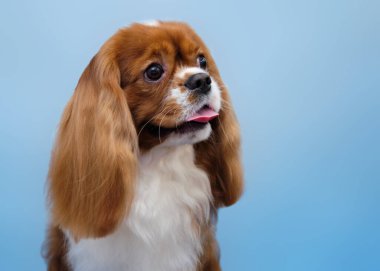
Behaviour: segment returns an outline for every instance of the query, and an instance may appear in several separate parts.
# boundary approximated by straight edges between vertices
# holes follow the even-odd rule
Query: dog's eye
[[[160,79],[161,78],[164,71],[161,65],[156,63],[152,63],[145,71],[145,76],[148,80],[152,81],[156,81]]]
[[[198,58],[198,64],[200,68],[205,69],[207,68],[207,62],[206,58],[202,55],[201,54]]]

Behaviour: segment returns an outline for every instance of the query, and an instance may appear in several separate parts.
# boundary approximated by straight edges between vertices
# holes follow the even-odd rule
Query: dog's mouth
[[[185,122],[189,122],[206,123],[217,117],[218,117],[219,114],[213,110],[210,106],[206,105],[196,112],[191,116],[187,118]]]
[[[155,135],[160,136],[164,136],[174,132],[174,133],[183,134],[203,129],[208,123],[219,116],[219,114],[209,106],[205,105],[200,109],[190,116],[183,122],[179,125],[175,127],[170,128],[158,126],[152,124],[148,127],[151,132]]]

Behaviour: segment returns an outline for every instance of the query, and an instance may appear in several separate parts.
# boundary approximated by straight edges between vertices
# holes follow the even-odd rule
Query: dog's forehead
[[[143,24],[136,24],[131,26],[130,30],[133,36],[135,36],[134,40],[135,44],[146,50],[149,50],[153,52],[158,52],[175,53],[179,56],[184,55],[191,55],[197,53],[200,49],[201,45],[196,35],[192,29],[185,24],[177,23],[165,23],[156,21],[154,22],[150,22]]]

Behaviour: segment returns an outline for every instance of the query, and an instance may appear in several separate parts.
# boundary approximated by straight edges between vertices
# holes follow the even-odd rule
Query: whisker
[[[233,109],[232,104],[232,103],[222,98],[221,99],[222,103],[222,107],[224,107],[228,109],[232,109],[231,110]]]
[[[158,113],[155,115],[144,124],[140,130],[137,136],[138,138],[139,136],[144,128],[145,128],[147,124],[153,120],[158,117],[158,115],[162,114],[163,110],[164,112],[166,108],[165,109],[164,104],[161,104],[160,109],[159,107],[159,111],[162,107],[162,110]]]
[[[219,126],[221,129],[224,135],[227,140],[227,142],[232,148],[232,143],[230,139],[227,135],[227,132],[226,134],[224,127],[223,129],[223,125],[219,118],[218,117]]]
[[[163,120],[169,113],[173,112],[175,108],[168,108],[172,110],[170,110],[166,113],[165,114],[161,119],[160,123],[159,124],[159,134],[158,132],[159,136],[159,142],[162,143],[161,140],[160,132],[161,130],[161,125]]]

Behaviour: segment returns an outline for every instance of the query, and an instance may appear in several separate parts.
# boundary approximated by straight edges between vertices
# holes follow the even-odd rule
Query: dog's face
[[[213,206],[230,205],[237,200],[242,190],[242,173],[239,154],[240,141],[238,124],[231,105],[228,92],[221,79],[216,66],[206,46],[190,27],[183,23],[167,22],[160,22],[154,25],[135,24],[120,30],[103,45],[84,71],[62,117],[51,161],[49,174],[50,184],[49,188],[54,223],[70,231],[75,237],[102,236],[111,233],[127,214],[133,200],[136,180],[138,181],[138,165],[140,156],[155,147],[171,147],[183,144],[192,144],[194,151],[194,163],[208,174],[213,195]]]
[[[221,91],[217,82],[219,77],[213,60],[207,48],[198,36],[187,25],[175,23],[158,23],[154,26],[137,24],[119,32],[116,44],[118,52],[118,63],[121,73],[121,86],[125,92],[138,135],[140,149],[145,150],[159,144],[166,145],[191,144],[208,138],[212,130],[210,123],[213,119],[218,117],[218,113],[221,107]]]

